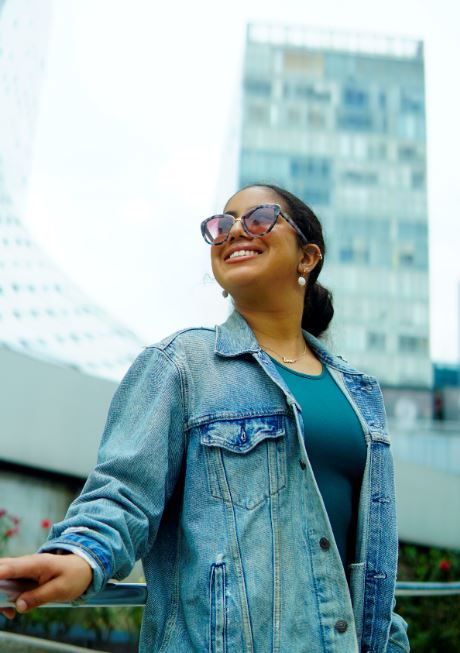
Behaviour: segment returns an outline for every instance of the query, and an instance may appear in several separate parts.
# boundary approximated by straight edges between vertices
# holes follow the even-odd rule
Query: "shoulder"
[[[190,327],[175,332],[154,343],[144,346],[139,352],[127,370],[121,382],[122,387],[131,387],[136,386],[140,383],[155,384],[164,382],[168,379],[174,380],[182,385],[192,369],[204,370],[214,352],[215,329],[206,327]]]
[[[141,353],[146,357],[155,359],[157,358],[169,360],[176,367],[183,370],[191,363],[195,360],[199,365],[209,361],[214,354],[216,332],[215,328],[209,327],[188,327],[172,333],[155,343],[146,346]]]

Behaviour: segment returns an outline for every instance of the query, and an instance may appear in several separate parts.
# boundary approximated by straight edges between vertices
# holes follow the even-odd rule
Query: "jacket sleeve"
[[[53,526],[48,540],[38,552],[67,552],[80,553],[93,567],[93,580],[83,599],[101,590],[110,578],[121,579],[128,575],[137,559],[142,558],[154,543],[164,508],[172,493],[179,477],[185,450],[183,383],[182,375],[173,360],[163,350],[149,346],[139,354],[118,387],[111,402],[98,454],[96,466],[88,478],[79,497],[71,504],[63,521]]]
[[[388,645],[385,653],[410,653],[410,646],[407,634],[408,626],[407,622],[399,615],[393,611],[396,604],[396,599],[394,596],[392,607],[392,617],[391,621]]]

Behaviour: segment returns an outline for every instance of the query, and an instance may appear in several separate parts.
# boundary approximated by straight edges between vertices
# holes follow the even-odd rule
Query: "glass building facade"
[[[299,196],[313,208],[323,224],[327,249],[326,261],[319,280],[333,291],[335,314],[328,336],[334,349],[363,371],[376,375],[384,385],[432,387],[432,371],[429,352],[428,235],[426,188],[426,156],[423,42],[257,24],[248,25],[243,81],[243,94],[239,186],[259,181],[277,183]]]
[[[45,64],[51,14],[51,3],[47,0],[32,4],[26,0],[0,0],[0,296],[0,348],[6,348],[59,365],[70,366],[92,375],[119,380],[144,345],[136,335],[113,319],[84,295],[53,263],[34,241],[21,218],[26,194],[40,90]]]

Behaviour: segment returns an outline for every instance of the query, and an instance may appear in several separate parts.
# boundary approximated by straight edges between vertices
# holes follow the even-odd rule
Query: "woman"
[[[1,562],[0,578],[36,577],[39,588],[25,593],[16,605],[20,612],[53,600],[83,599],[100,590],[109,578],[125,578],[137,558],[142,558],[148,589],[140,646],[141,652],[186,652],[400,653],[409,651],[406,622],[393,611],[398,549],[392,457],[381,393],[377,381],[328,351],[318,338],[326,329],[333,315],[330,293],[316,282],[326,252],[320,223],[310,209],[287,191],[274,186],[257,185],[243,189],[228,200],[223,214],[204,221],[201,232],[211,247],[212,268],[217,281],[232,298],[235,310],[226,322],[215,329],[185,329],[144,350],[129,369],[112,400],[96,466],[80,495],[38,554]]]

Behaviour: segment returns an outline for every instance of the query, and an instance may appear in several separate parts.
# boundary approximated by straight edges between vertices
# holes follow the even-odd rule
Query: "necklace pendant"
[[[289,359],[283,356],[283,361],[284,363],[288,363],[292,364],[296,362],[296,359]]]

